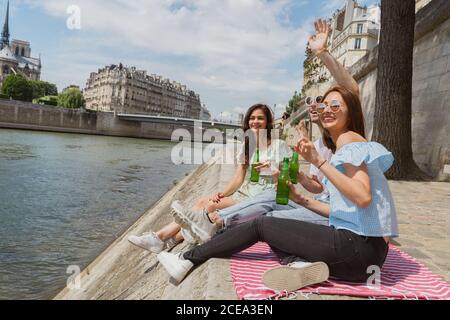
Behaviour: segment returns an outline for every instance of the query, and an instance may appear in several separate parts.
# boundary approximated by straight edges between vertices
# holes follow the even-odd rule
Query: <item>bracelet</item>
[[[327,163],[327,160],[323,161],[323,163],[317,168],[320,170],[322,166],[326,163]]]
[[[324,52],[328,52],[328,48],[324,47],[326,48],[323,48],[317,51],[315,55],[317,56],[322,53]]]

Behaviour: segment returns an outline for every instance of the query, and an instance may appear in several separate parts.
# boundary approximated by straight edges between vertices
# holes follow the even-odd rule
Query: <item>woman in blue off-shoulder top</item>
[[[329,274],[339,279],[349,281],[366,281],[373,271],[374,266],[381,268],[387,256],[390,237],[398,237],[398,231],[395,206],[384,172],[390,168],[394,160],[393,155],[380,144],[366,141],[363,113],[358,95],[340,86],[335,86],[325,94],[322,103],[316,107],[324,133],[323,139],[328,148],[334,152],[330,162],[321,157],[312,143],[306,137],[298,142],[297,149],[304,159],[320,169],[325,177],[323,181],[330,193],[330,206],[303,195],[291,184],[291,199],[320,215],[329,218],[329,226],[318,225],[305,222],[264,216],[226,231],[214,237],[211,241],[186,252],[176,255],[164,252],[157,256],[159,260],[173,278],[180,282],[192,267],[201,264],[211,258],[226,258],[261,241],[268,243],[276,251],[300,258],[303,262],[290,266],[283,266],[267,271],[263,277],[264,283],[271,288],[282,290],[292,290],[326,280]]]

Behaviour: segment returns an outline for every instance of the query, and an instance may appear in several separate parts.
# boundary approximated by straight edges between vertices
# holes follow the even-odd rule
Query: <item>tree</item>
[[[1,92],[6,96],[16,100],[31,102],[33,98],[33,88],[29,82],[22,75],[18,74],[10,74],[3,82]]]
[[[58,96],[58,106],[68,108],[80,108],[85,106],[85,102],[84,98],[82,94],[79,89],[73,88],[65,91]]]
[[[290,100],[287,107],[286,108],[286,112],[290,114],[297,111],[299,109],[300,103],[302,99],[302,94],[299,94],[296,90],[294,94],[294,95]]]
[[[33,89],[33,99],[36,99],[47,96],[57,96],[58,94],[57,88],[56,85],[48,82],[42,81],[37,81],[33,80],[29,82],[32,85]]]
[[[387,177],[394,180],[414,180],[425,179],[424,175],[413,160],[412,143],[412,83],[415,16],[415,1],[411,0],[401,1],[381,0],[381,35],[379,49],[378,71],[376,89],[377,94],[374,118],[374,130],[372,139],[385,145],[395,155],[395,162],[393,166],[387,173]]]
[[[39,98],[33,99],[33,103],[37,104],[41,104],[53,106],[57,106],[58,104],[58,96],[45,96]]]
[[[307,82],[303,84],[302,92],[304,93],[307,90],[314,84],[315,79],[314,78],[318,73],[320,66],[320,64],[315,61],[315,57],[312,51],[308,45],[306,48],[305,54],[305,58],[303,66],[304,70],[304,79],[308,81]],[[319,83],[322,82],[326,81],[327,79],[320,77],[318,80]]]

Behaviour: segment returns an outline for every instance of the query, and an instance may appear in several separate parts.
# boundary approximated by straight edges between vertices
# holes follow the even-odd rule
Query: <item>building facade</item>
[[[31,47],[29,41],[17,40],[13,40],[10,43],[9,18],[9,1],[8,1],[5,20],[0,42],[0,84],[8,76],[11,74],[20,74],[24,76],[29,80],[40,80],[41,71],[42,67],[40,58],[33,58],[31,55]]]
[[[331,34],[329,38],[328,47],[330,52],[344,67],[348,68],[352,66],[370,51],[379,44],[379,40],[381,17],[381,9],[379,5],[375,5],[368,7],[360,6],[355,0],[347,0],[345,7],[335,12],[329,22],[331,26]],[[315,70],[306,75],[304,83],[317,83],[329,81],[331,75],[316,56],[312,60]]]
[[[117,65],[111,65],[92,73],[87,81],[86,87],[83,92],[86,103],[86,109],[105,112],[112,112],[142,114],[198,119],[202,116],[202,108],[199,95],[192,91],[187,89],[186,86],[154,74],[148,75],[146,71],[138,70],[134,67],[129,68],[121,64]]]
[[[369,52],[373,50],[378,45],[379,41],[381,25],[381,9],[380,5],[373,5],[368,7],[359,5],[357,1],[353,0],[346,0],[343,8],[335,12],[329,22],[331,26],[331,34],[328,40],[328,47],[330,52],[344,67],[349,68],[351,67]],[[306,63],[311,66],[308,70],[305,66],[304,81],[307,90],[314,84],[324,83],[330,81],[331,75],[318,58],[311,55],[306,58]],[[429,4],[433,0],[415,0],[416,4],[416,12]]]
[[[379,41],[379,37],[381,20],[381,9],[379,5],[375,5],[368,7],[360,7],[357,2],[353,0],[347,0],[345,8],[336,12],[333,16],[331,40],[331,54],[341,63],[346,67],[350,67],[375,47],[376,47]]]
[[[200,120],[209,121],[210,121],[212,117],[210,112],[205,104],[203,104],[201,108]]]

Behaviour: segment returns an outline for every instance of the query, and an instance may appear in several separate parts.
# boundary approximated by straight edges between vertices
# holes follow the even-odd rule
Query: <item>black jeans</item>
[[[378,238],[363,237],[346,230],[337,230],[331,227],[299,221],[263,216],[235,227],[217,235],[210,241],[185,253],[183,257],[197,265],[201,264],[211,258],[228,258],[260,241],[265,242],[272,247],[275,251],[279,251],[287,255],[298,257],[305,261],[314,262],[322,261],[328,265],[331,275],[342,280],[360,282],[366,281],[370,275],[367,271],[368,267],[376,265],[381,268],[386,258],[388,250],[388,245],[382,237]]]

